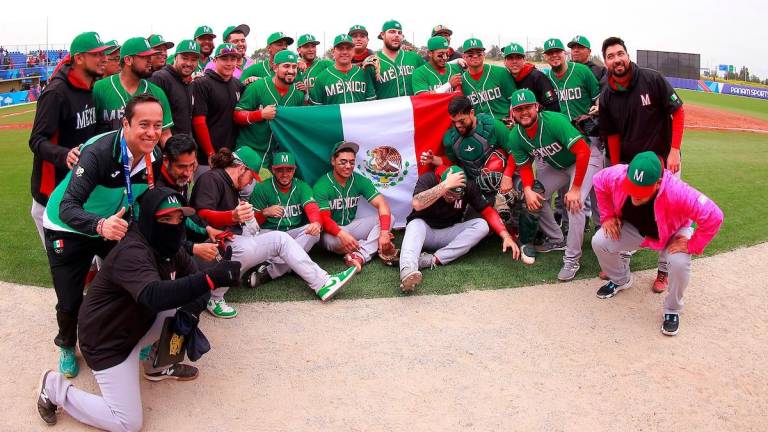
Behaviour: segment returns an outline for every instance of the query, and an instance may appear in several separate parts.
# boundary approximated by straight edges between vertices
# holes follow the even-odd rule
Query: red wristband
[[[391,228],[391,221],[392,219],[390,214],[379,215],[380,226],[380,230],[385,231],[389,231]]]

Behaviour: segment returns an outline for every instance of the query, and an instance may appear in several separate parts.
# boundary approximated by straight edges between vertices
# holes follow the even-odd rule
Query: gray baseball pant
[[[536,177],[542,184],[545,190],[543,207],[541,211],[539,221],[541,230],[555,242],[561,242],[564,237],[561,229],[555,220],[551,206],[547,205],[553,193],[563,187],[570,187],[575,173],[575,164],[564,170],[554,168],[537,158],[536,165]],[[591,153],[586,173],[581,186],[581,197],[582,207],[577,213],[569,213],[569,227],[565,253],[563,260],[578,263],[582,254],[582,247],[586,217],[583,205],[592,190],[592,176],[603,168],[604,159],[602,153],[597,146],[590,146]]]
[[[284,232],[295,240],[297,244],[301,246],[305,252],[309,252],[314,245],[320,240],[320,236],[314,236],[306,233],[307,225],[299,227]],[[267,271],[270,276],[275,279],[291,271],[290,266],[281,258],[277,257],[269,261],[270,265],[267,267]],[[265,233],[275,231],[273,230],[262,230],[261,233]]]
[[[644,238],[632,224],[623,223],[619,240],[613,240],[608,237],[603,229],[598,230],[592,239],[592,247],[602,269],[611,281],[620,285],[627,283],[630,278],[630,264],[631,256],[624,252],[638,249]],[[691,267],[691,255],[686,253],[679,253],[669,254],[666,249],[660,252],[660,256],[668,265],[668,292],[664,302],[664,313],[679,313],[683,307],[683,295],[689,282]],[[694,231],[690,226],[679,230],[676,234],[690,238]]]
[[[371,261],[373,255],[377,253],[378,249],[378,241],[380,233],[379,219],[378,216],[367,216],[369,217],[357,218],[348,224],[340,227],[341,229],[350,233],[358,241],[360,248],[358,251],[364,259],[366,263]],[[336,236],[324,232],[321,236],[321,246],[325,249],[339,254],[338,248],[342,245],[340,241]]]
[[[145,346],[159,339],[165,318],[175,314],[177,309],[171,309],[159,313],[150,329],[136,345],[126,359],[118,365],[99,371],[92,372],[100,388],[101,396],[88,393],[77,388],[59,372],[52,372],[48,374],[45,385],[46,393],[52,402],[60,407],[79,422],[101,429],[111,431],[137,431],[141,429],[143,421],[143,414],[140,387],[140,368],[139,351]]]
[[[400,254],[400,274],[401,278],[414,271],[419,270],[418,261],[422,249],[434,250],[434,255],[442,265],[447,264],[461,257],[488,235],[489,227],[485,219],[477,218],[442,229],[431,228],[423,219],[416,218],[407,224]]]

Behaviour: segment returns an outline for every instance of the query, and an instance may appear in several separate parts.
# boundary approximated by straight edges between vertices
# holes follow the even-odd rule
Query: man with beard
[[[250,27],[244,23],[237,26],[229,26],[223,33],[224,42],[234,44],[241,56],[240,63],[235,69],[233,76],[238,80],[242,75],[243,71],[254,64],[253,60],[247,56],[247,45],[246,38],[250,32]],[[208,63],[204,70],[215,69],[215,65],[212,63]]]
[[[359,67],[352,64],[351,59],[354,48],[354,44],[351,37],[346,34],[341,34],[335,37],[333,50],[335,63],[327,68],[318,75],[314,85],[310,90],[309,101],[316,105],[344,104],[377,99],[370,76]]]
[[[498,121],[509,116],[509,99],[516,88],[514,80],[505,68],[500,66],[484,64],[485,49],[481,41],[476,38],[470,38],[463,43],[463,56],[469,68],[462,74],[462,91],[470,100],[476,113],[485,113],[493,115]]]
[[[151,69],[153,73],[163,68],[166,64],[168,57],[168,50],[175,46],[174,42],[165,41],[161,35],[157,34],[153,34],[148,39],[149,45],[155,52],[151,58]]]
[[[298,65],[298,56],[291,51],[284,50],[277,53],[274,59],[274,76],[262,79],[246,87],[234,111],[234,122],[241,127],[237,140],[237,148],[245,146],[251,147],[262,159],[262,168],[268,169],[277,145],[268,122],[274,119],[277,113],[276,106],[300,106],[304,104],[304,93],[297,89],[294,83]]]
[[[70,46],[69,62],[65,62],[58,68],[38,100],[29,145],[33,155],[33,163],[31,181],[32,205],[31,214],[42,241],[46,245],[43,229],[43,214],[50,195],[56,186],[79,160],[80,146],[96,134],[96,111],[93,105],[92,86],[96,79],[103,75],[106,62],[105,52],[112,47],[103,43],[96,32],[86,32],[75,37]]]
[[[173,134],[192,134],[192,108],[191,77],[196,67],[200,54],[200,46],[192,40],[182,40],[176,50],[173,64],[167,65],[162,69],[152,74],[148,80],[163,90],[167,97],[171,108],[173,123],[171,130]]]
[[[308,96],[310,90],[319,74],[328,67],[333,64],[332,60],[317,58],[317,46],[319,43],[313,35],[309,34],[304,34],[298,38],[298,53],[300,57],[298,64],[298,73],[296,79],[296,87]]]
[[[97,115],[98,129],[101,132],[116,130],[120,127],[126,104],[134,96],[146,93],[151,94],[160,101],[163,108],[163,134],[160,141],[162,145],[172,133],[170,129],[173,125],[172,114],[168,100],[162,89],[147,80],[151,75],[151,57],[155,52],[149,45],[148,41],[142,37],[134,37],[126,41],[121,48],[121,69],[119,73],[98,81],[94,86],[93,95]]]
[[[198,151],[198,160],[199,166],[194,178],[198,178],[204,172],[208,170],[209,158],[221,148],[234,149],[238,132],[233,119],[234,110],[244,86],[237,79],[233,79],[234,70],[239,62],[240,55],[236,48],[233,44],[225,43],[218,46],[215,52],[215,70],[208,70],[203,77],[194,80],[191,85],[194,102],[192,124],[196,140],[200,147]]]
[[[559,245],[557,250],[565,249],[564,264],[558,275],[558,280],[565,281],[573,279],[580,267],[585,220],[584,203],[592,188],[592,176],[602,168],[602,154],[596,151],[587,144],[584,138],[564,114],[547,111],[539,112],[539,106],[533,93],[525,88],[515,92],[512,98],[511,109],[516,125],[509,135],[509,145],[511,154],[520,170],[525,200],[528,209],[532,211],[541,210],[540,224],[555,224],[544,231],[559,235],[550,241]],[[554,220],[551,207],[546,204],[554,192],[565,186],[569,188],[563,199],[570,214],[571,229],[568,231],[567,242]],[[534,191],[534,178],[532,166],[534,159],[538,161],[536,168],[536,178],[543,184],[544,194]]]
[[[566,46],[571,49],[571,57],[573,62],[580,63],[590,68],[595,77],[602,86],[608,74],[607,67],[595,64],[591,59],[591,46],[589,40],[585,37],[577,34]]]
[[[428,63],[416,69],[413,73],[413,93],[417,95],[421,93],[446,93],[460,89],[462,81],[461,78],[462,69],[456,64],[448,64],[449,54],[450,49],[448,40],[441,36],[434,36],[429,39],[427,44],[428,50]]]
[[[375,54],[379,64],[377,69],[373,59],[364,61],[363,66],[371,74],[371,78],[374,83],[377,99],[384,99],[396,97],[413,95],[412,76],[415,69],[425,64],[424,60],[415,52],[401,49],[404,38],[401,25],[398,21],[391,20],[384,23],[379,38],[383,40],[384,47]]]
[[[354,49],[352,59],[352,64],[361,67],[366,58],[374,54],[374,51],[368,48],[369,36],[366,27],[356,24],[349,28],[348,34],[352,39],[354,45]]]
[[[447,49],[447,61],[450,62],[462,58],[462,55],[450,47],[450,43],[452,34],[452,30],[451,30],[443,25],[438,25],[433,27],[431,35],[433,37],[440,36],[444,37],[447,41],[449,46]]]
[[[505,66],[514,79],[518,89],[526,88],[532,91],[536,97],[537,101],[541,104],[544,110],[556,112],[560,112],[560,107],[557,93],[548,77],[531,63],[526,62],[524,48],[519,44],[513,42],[503,48],[504,62]]]
[[[307,252],[319,241],[322,228],[320,221],[320,210],[313,196],[312,188],[302,180],[295,178],[296,166],[293,154],[289,152],[279,152],[274,154],[271,169],[273,175],[270,179],[256,185],[249,199],[253,207],[257,221],[264,232],[276,230],[285,232],[290,236]],[[281,276],[291,271],[290,267],[278,258],[261,265],[249,277],[250,286],[255,287]]]
[[[126,107],[120,130],[94,136],[83,145],[79,160],[50,196],[44,215],[44,223],[48,258],[57,299],[56,313],[59,332],[54,341],[61,349],[59,369],[67,377],[77,376],[79,369],[75,355],[78,310],[82,301],[84,282],[94,256],[104,258],[111,248],[124,237],[130,220],[137,210],[135,201],[153,184],[154,174],[160,172],[160,152],[157,146],[162,130],[163,111],[159,101],[151,95],[143,94],[130,99]]]
[[[287,49],[295,40],[281,32],[275,32],[268,37],[267,42],[267,50],[269,58],[256,63],[244,70],[240,78],[243,83],[247,85],[261,78],[270,77],[274,75],[274,59],[277,53]]]
[[[637,155],[645,151],[652,151],[660,157],[670,172],[678,176],[681,168],[681,146],[684,127],[684,117],[683,102],[663,76],[657,71],[639,67],[631,61],[623,39],[612,37],[603,42],[602,52],[609,73],[606,86],[600,95],[600,121],[601,133],[606,137],[611,164],[628,163]],[[667,288],[668,264],[661,254],[657,276],[652,286],[653,291],[662,292]]]
[[[120,46],[116,40],[111,40],[105,44],[112,46],[107,50],[105,52],[107,62],[104,69],[104,73],[102,77],[106,77],[118,73],[120,70]]]
[[[201,55],[193,77],[196,78],[204,74],[204,70],[210,61],[210,57],[214,50],[214,39],[217,37],[209,26],[204,25],[197,28],[194,34],[194,40],[200,47],[200,53]]]

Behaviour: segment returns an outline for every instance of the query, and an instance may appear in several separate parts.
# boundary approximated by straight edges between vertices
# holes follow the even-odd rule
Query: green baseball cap
[[[267,43],[269,45],[277,42],[284,39],[286,40],[288,45],[289,45],[293,44],[294,40],[293,39],[282,32],[275,32],[268,36]]]
[[[155,213],[156,217],[160,216],[177,211],[182,211],[184,216],[190,216],[194,214],[195,210],[190,207],[182,206],[176,194],[172,194],[167,196],[165,200],[160,204]]]
[[[432,51],[442,49],[449,49],[449,44],[447,39],[441,36],[433,36],[428,40],[427,47],[429,51]]]
[[[283,50],[275,54],[273,61],[276,66],[283,63],[298,63],[298,58],[297,54],[289,50]]]
[[[257,175],[261,168],[262,162],[262,157],[252,148],[248,146],[243,146],[236,150],[234,153],[235,158],[252,171]]]
[[[481,40],[476,38],[468,38],[470,39],[465,40],[462,46],[462,48],[464,52],[475,49],[485,50]]]
[[[466,175],[463,169],[456,165],[451,165],[443,171],[440,177],[441,181],[445,181],[449,174],[457,173],[461,173]],[[449,190],[458,194],[463,194],[465,187],[457,187]]]
[[[231,26],[227,27],[223,33],[223,38],[226,42],[231,33],[242,33],[246,38],[250,32],[250,27],[245,24],[241,24],[237,26]]]
[[[586,48],[591,50],[591,46],[589,41],[586,37],[579,35],[577,35],[567,44],[568,48],[573,48],[574,45],[580,45],[585,47]]]
[[[350,35],[348,34],[338,34],[334,39],[334,45],[332,46],[337,47],[338,45],[345,44],[354,45],[354,43]]]
[[[520,106],[538,103],[534,94],[531,90],[527,89],[522,89],[514,91],[510,98],[511,102],[511,108],[514,108]]]
[[[432,29],[431,36],[436,36],[444,33],[451,37],[453,31],[443,25],[439,24],[441,25],[437,25]]]
[[[319,45],[317,44],[321,43],[311,34],[306,34],[299,36],[298,40],[297,47],[301,47],[307,44]]]
[[[162,35],[156,34],[152,34],[148,39],[149,44],[152,48],[156,48],[164,46],[167,49],[173,48],[175,45],[173,42],[165,41]]]
[[[502,52],[504,57],[506,57],[510,55],[520,55],[525,56],[525,51],[523,47],[519,44],[513,42],[503,48]]]
[[[548,52],[552,50],[565,50],[565,48],[561,40],[556,38],[549,38],[544,44],[544,53]]]
[[[241,57],[240,53],[237,50],[236,45],[229,43],[222,43],[216,47],[214,54],[214,58],[216,58],[229,55],[234,56]]]
[[[121,47],[119,43],[115,40],[111,40],[107,42],[104,45],[108,47],[105,51],[105,54],[110,55],[114,53],[116,51],[120,50]]]
[[[637,154],[630,163],[627,171],[627,175],[622,184],[622,188],[624,192],[633,197],[644,198],[651,196],[655,190],[654,186],[663,175],[663,167],[658,155],[651,151],[648,151]]]
[[[176,47],[175,54],[186,53],[201,55],[200,48],[199,44],[192,40],[187,39],[179,42],[178,46]]]
[[[206,35],[210,35],[214,37],[215,38],[216,36],[213,32],[212,28],[206,25],[201,25],[203,26],[198,27],[195,32],[194,35],[194,39],[196,39],[199,37]]]
[[[296,167],[295,159],[292,153],[288,152],[278,152],[273,155],[273,159],[272,168],[289,167]]]
[[[359,146],[357,143],[346,141],[340,141],[334,145],[333,152],[331,153],[335,156],[338,153],[344,151],[350,151],[356,154],[359,150]]]
[[[70,54],[73,55],[83,53],[99,53],[108,50],[111,46],[103,43],[97,32],[86,32],[78,35],[74,38],[70,46]]]
[[[382,34],[388,30],[393,29],[401,30],[402,32],[402,27],[400,23],[398,21],[394,20],[390,20],[385,22],[382,26],[382,28],[381,32],[378,37],[379,39],[383,39]]]
[[[348,33],[350,36],[356,33],[360,32],[365,34],[365,36],[368,36],[368,32],[365,26],[357,24],[350,27]]]
[[[151,47],[147,39],[140,37],[134,37],[125,41],[121,48],[120,58],[122,59],[128,56],[150,56],[158,51]]]

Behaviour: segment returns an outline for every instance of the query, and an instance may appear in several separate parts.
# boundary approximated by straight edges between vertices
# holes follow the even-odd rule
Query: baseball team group
[[[48,256],[57,302],[59,368],[42,373],[36,403],[41,419],[54,425],[59,407],[80,422],[105,430],[134,431],[143,427],[140,375],[151,381],[195,379],[199,369],[179,361],[186,355],[194,361],[211,348],[198,326],[200,314],[207,311],[216,318],[234,318],[238,313],[224,298],[229,286],[256,288],[293,271],[324,302],[329,300],[376,256],[386,265],[399,267],[402,293],[412,293],[429,272],[460,258],[493,233],[501,238],[502,252],[531,266],[539,253],[564,252],[558,280],[569,281],[578,273],[590,217],[596,230],[590,242],[601,268],[597,298],[608,299],[633,285],[630,258],[640,247],[659,251],[658,272],[650,290],[664,293],[661,332],[677,335],[693,255],[700,255],[722,225],[723,213],[712,200],[680,179],[684,122],[683,102],[661,74],[631,62],[624,40],[612,36],[602,43],[603,66],[592,63],[591,43],[582,35],[565,44],[554,37],[544,43],[545,72],[526,61],[526,49],[514,42],[503,48],[504,66],[487,63],[482,40],[469,37],[458,52],[451,48],[452,30],[439,24],[432,29],[425,56],[405,47],[401,23],[390,19],[377,34],[383,49],[371,51],[367,27],[358,24],[334,38],[330,60],[317,53],[318,40],[309,33],[294,39],[279,31],[267,38],[268,59],[255,62],[247,56],[248,25],[228,26],[219,45],[210,26],[198,26],[193,38],[174,43],[156,35],[104,42],[95,31],[78,34],[39,99],[29,145],[34,155],[31,212]],[[346,104],[426,93],[447,93],[450,124],[441,142],[417,156],[420,170],[400,248],[393,243],[393,217],[386,199],[370,179],[354,171],[361,146],[345,140],[312,150],[329,162],[328,170],[312,186],[297,176],[297,158],[272,135],[271,121],[287,112],[276,107]],[[101,395],[78,390],[70,380],[80,371],[76,346],[97,380]],[[346,270],[329,274],[307,254],[316,245],[342,257]],[[361,198],[376,210],[374,217],[357,214]]]

